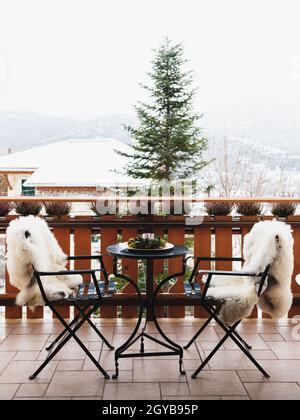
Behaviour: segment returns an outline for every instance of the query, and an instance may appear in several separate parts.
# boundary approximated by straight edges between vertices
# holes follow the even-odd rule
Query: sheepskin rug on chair
[[[66,270],[67,262],[67,257],[63,252],[47,224],[42,218],[31,216],[26,217],[21,217],[11,222],[7,230],[7,250],[6,261],[10,284],[19,289],[21,293],[17,294],[16,303],[21,306],[26,305],[33,308],[36,306],[44,304],[37,282],[32,279],[33,271],[33,267],[38,271],[45,272]],[[68,276],[51,276],[42,278],[42,283],[47,297],[51,300],[58,300],[70,296],[75,288],[79,286],[83,281],[82,276],[76,275]]]
[[[273,318],[278,319],[284,317],[288,312],[292,305],[293,297],[291,289],[292,275],[294,267],[293,239],[291,227],[283,222],[275,221],[266,221],[255,224],[251,231],[245,236],[243,250],[245,262],[241,271],[257,274],[263,272],[269,264],[270,268],[265,290],[258,299],[257,295],[259,278],[253,277],[215,276],[212,280],[207,296],[224,302],[220,310],[220,317],[226,324],[231,325],[240,320],[249,316],[253,311],[255,304],[259,306],[263,312],[268,314]]]

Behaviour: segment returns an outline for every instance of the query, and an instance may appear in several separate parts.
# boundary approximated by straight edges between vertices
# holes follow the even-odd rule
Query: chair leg
[[[182,347],[185,349],[188,349],[194,342],[205,329],[209,324],[212,321],[213,317],[210,317],[201,327],[199,330],[189,342],[186,346]]]
[[[76,333],[79,329],[84,323],[87,319],[96,309],[98,305],[95,305],[92,309],[82,316],[82,319],[78,323],[73,329],[68,325],[64,319],[57,310],[53,307],[51,308],[54,313],[63,325],[69,334],[64,338],[42,364],[29,378],[31,380],[35,378],[48,364],[61,349],[71,338],[74,338],[75,340],[87,355],[97,368],[103,375],[107,379],[109,379],[109,376],[99,363],[89,351],[79,338],[77,337]]]
[[[56,337],[56,338],[47,348],[46,346],[46,350],[49,351],[60,341],[63,337],[68,335],[68,332],[66,328]],[[79,322],[80,316],[81,315],[77,315],[71,322],[69,325],[69,327],[73,327],[74,325],[75,324]]]
[[[236,337],[246,348],[246,349],[251,350],[252,348],[253,347],[248,344],[247,343],[238,333],[237,331],[233,331],[233,333]]]
[[[211,352],[208,357],[204,360],[197,370],[192,374],[192,378],[195,379],[199,373],[199,372],[203,370],[203,369],[208,363],[228,338],[229,336],[229,331],[228,333],[224,335],[224,336]],[[234,330],[235,326],[231,328],[232,332]],[[237,326],[239,324],[238,322]]]
[[[202,303],[204,307],[212,318],[218,323],[225,332],[224,336],[219,343],[213,350],[197,370],[193,373],[192,378],[196,378],[199,373],[214,355],[226,340],[230,337],[235,343],[243,352],[258,369],[266,378],[270,378],[270,376],[255,359],[244,345],[240,340],[240,339],[244,341],[238,334],[239,339],[235,335],[237,326],[241,323],[241,320],[236,323],[231,327],[229,328],[224,324],[222,322],[218,317],[211,306],[206,303]]]
[[[92,328],[97,334],[100,338],[106,345],[110,350],[114,350],[114,348],[102,334],[89,318],[87,318],[87,321]],[[76,302],[75,305],[82,315],[84,315],[82,309]]]

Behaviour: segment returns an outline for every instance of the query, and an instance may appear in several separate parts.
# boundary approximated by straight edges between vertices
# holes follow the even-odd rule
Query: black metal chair
[[[256,277],[258,286],[257,291],[258,298],[262,293],[268,277],[269,267],[268,265],[264,272],[258,274],[236,271],[201,270],[199,268],[201,262],[210,261],[226,261],[233,262],[235,261],[244,262],[243,258],[201,257],[196,257],[194,267],[188,283],[185,283],[185,293],[195,299],[200,299],[202,307],[207,311],[209,317],[199,330],[184,348],[188,349],[195,341],[210,323],[213,320],[224,330],[225,334],[221,340],[202,363],[196,371],[192,374],[192,378],[196,378],[197,376],[203,369],[228,338],[231,338],[234,342],[243,352],[260,371],[266,378],[270,377],[268,374],[256,360],[250,352],[251,348],[240,335],[236,330],[236,329],[242,321],[242,319],[238,321],[233,325],[227,325],[220,319],[218,315],[221,307],[224,302],[214,300],[207,295],[208,290],[213,276],[235,276]],[[208,275],[207,279],[202,287],[199,283],[195,281],[198,275]]]
[[[76,334],[82,325],[87,322],[109,349],[113,350],[114,348],[101,333],[90,319],[90,317],[101,305],[103,295],[110,296],[114,293],[115,287],[114,283],[109,281],[108,275],[103,260],[103,256],[96,256],[82,256],[68,257],[68,261],[81,260],[98,260],[100,264],[100,269],[69,270],[57,272],[39,272],[34,270],[32,281],[36,281],[39,287],[41,294],[46,306],[48,306],[62,324],[64,329],[58,336],[46,349],[49,352],[46,359],[36,371],[31,375],[29,379],[34,379],[40,373],[71,338],[73,338],[87,355],[106,379],[111,378],[99,363]],[[81,284],[75,291],[73,295],[58,301],[50,301],[47,297],[42,282],[43,276],[78,275],[90,275],[90,282]],[[74,315],[74,319],[68,324],[57,308],[58,305],[73,305],[77,310]],[[103,273],[104,281],[98,281],[96,275],[97,272]]]

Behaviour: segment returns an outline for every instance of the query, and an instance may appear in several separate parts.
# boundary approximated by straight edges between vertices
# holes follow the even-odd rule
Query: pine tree
[[[198,121],[202,116],[193,112],[193,101],[196,89],[192,88],[193,78],[192,73],[183,69],[186,61],[182,44],[172,44],[167,38],[155,53],[152,70],[149,75],[152,82],[150,86],[142,85],[149,93],[151,100],[149,104],[140,102],[135,107],[139,123],[137,129],[130,126],[126,127],[133,139],[133,152],[129,154],[122,154],[130,158],[127,170],[128,175],[137,178],[157,180],[169,180],[191,178],[209,162],[204,161],[202,155],[207,147],[207,140],[201,136],[201,130],[198,125]]]

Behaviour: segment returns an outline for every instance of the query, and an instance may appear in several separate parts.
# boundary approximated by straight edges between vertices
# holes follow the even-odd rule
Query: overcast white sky
[[[228,109],[234,111],[239,109],[291,107],[296,105],[300,107],[300,0],[108,0],[0,0],[0,110],[11,109],[26,110],[61,116],[89,117],[109,113],[131,113],[133,104],[144,95],[137,83],[146,81],[145,76],[152,55],[151,48],[158,46],[163,37],[167,35],[175,41],[183,41],[186,47],[186,55],[190,60],[190,68],[196,71],[196,84],[200,87],[195,109],[201,112]]]

